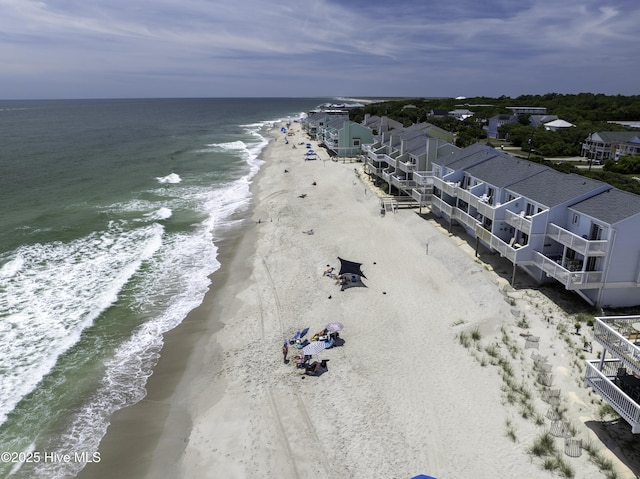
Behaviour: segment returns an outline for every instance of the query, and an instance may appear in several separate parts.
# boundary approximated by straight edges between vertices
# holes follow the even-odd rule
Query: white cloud
[[[71,81],[97,81],[95,96],[109,96],[108,84],[99,85],[101,75],[123,85],[144,78],[145,83],[158,82],[165,91],[185,85],[209,85],[210,95],[243,95],[241,91],[232,91],[226,77],[247,78],[236,85],[260,84],[260,75],[283,79],[299,78],[307,84],[308,95],[357,93],[384,85],[389,91],[371,92],[377,95],[405,95],[410,94],[439,95],[450,85],[466,81],[473,94],[495,94],[513,87],[508,83],[528,80],[522,70],[535,71],[544,82],[544,73],[563,70],[566,81],[549,81],[547,90],[579,88],[587,84],[583,73],[591,58],[599,58],[628,76],[637,72],[640,7],[625,0],[610,1],[606,6],[592,0],[538,0],[478,2],[471,0],[426,5],[419,0],[395,3],[357,0],[346,2],[315,0],[279,4],[253,0],[238,0],[222,3],[211,0],[184,0],[180,2],[164,0],[60,0],[56,1],[0,0],[0,60],[6,67],[0,73],[0,80],[8,93],[16,83],[38,84],[36,79],[69,76]],[[601,86],[604,91],[632,93],[631,82],[619,75]],[[314,78],[322,78],[323,91],[319,93]],[[348,86],[352,91],[330,91]],[[502,74],[511,65],[510,75]]]

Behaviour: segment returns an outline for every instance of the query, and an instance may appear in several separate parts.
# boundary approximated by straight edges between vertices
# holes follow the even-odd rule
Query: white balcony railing
[[[598,369],[600,362],[599,360],[586,361],[585,385],[590,387],[606,400],[620,415],[624,420],[628,422],[631,426],[633,434],[640,434],[640,405],[615,384],[615,372],[623,363],[617,360],[604,361],[602,372]]]
[[[582,289],[592,289],[601,287],[603,283],[604,273],[600,271],[572,271],[564,267],[555,260],[546,256],[539,252],[535,252],[533,256],[533,261],[534,265],[559,282],[567,289],[571,290]]]
[[[417,184],[422,185],[434,185],[434,180],[433,173],[430,171],[413,171],[413,177]]]
[[[453,218],[457,220],[457,221],[474,230],[479,223],[478,220],[462,210],[456,207],[453,211]]]
[[[462,188],[458,188],[456,192],[456,196],[465,202],[469,205],[473,205],[474,207],[477,203],[478,202],[472,199],[476,197],[470,193],[470,191]]]
[[[383,155],[383,158],[387,163],[390,167],[396,167],[398,162],[397,161],[396,159],[388,155]]]
[[[493,221],[495,218],[495,211],[497,210],[487,203],[481,202],[477,202],[475,206],[477,210],[480,214],[486,218],[490,219]]]
[[[436,196],[432,196],[432,209],[436,209],[447,215],[450,218],[452,218],[453,206],[446,203],[440,198]]]
[[[606,255],[608,248],[608,240],[588,240],[550,222],[547,226],[546,236],[560,243],[585,256],[602,256]]]
[[[524,216],[524,214],[517,214],[509,210],[505,210],[505,219],[506,223],[518,230],[528,235],[532,234],[531,233],[531,227],[532,223],[530,219]]]
[[[459,183],[447,182],[442,182],[442,191],[449,195],[450,196],[455,197],[457,196],[457,192],[459,188]]]
[[[414,170],[416,166],[414,162],[408,161],[404,162],[400,161],[398,161],[398,168],[403,171],[406,172],[410,172]]]
[[[428,187],[415,187],[411,189],[411,194],[412,198],[422,205],[429,203],[432,197],[432,188]]]
[[[529,246],[522,246],[515,248],[508,244],[498,237],[494,235],[481,224],[476,223],[475,232],[476,236],[492,249],[515,264],[521,264],[528,261],[531,253]]]
[[[640,316],[611,316],[609,317],[597,317],[594,326],[594,339],[608,350],[615,356],[624,362],[627,367],[631,369],[634,373],[640,375],[640,345],[634,343],[640,343],[640,333],[633,326],[640,322]]]

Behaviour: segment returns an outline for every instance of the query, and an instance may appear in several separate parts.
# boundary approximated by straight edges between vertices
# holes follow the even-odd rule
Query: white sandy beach
[[[527,283],[523,272],[514,291],[508,284],[510,265],[482,250],[476,259],[473,244],[463,235],[449,233],[446,225],[427,213],[423,218],[414,208],[381,215],[378,195],[361,172],[362,164],[331,160],[322,148],[316,161],[303,161],[304,146],[292,146],[307,139],[295,124],[296,135],[286,145],[278,128],[273,129],[274,141],[264,154],[266,162],[252,187],[255,203],[246,233],[222,260],[223,268],[213,276],[214,286],[200,309],[168,336],[161,360],[149,383],[149,395],[141,403],[118,414],[102,445],[102,463],[88,466],[79,477],[132,477],[167,478],[409,478],[421,473],[441,479],[554,478],[529,451],[535,440],[552,426],[545,416],[552,407],[544,400],[530,353],[546,356],[555,389],[560,389],[560,408],[575,437],[590,442],[601,457],[610,460],[618,478],[634,478],[638,460],[609,443],[606,448],[599,440],[609,437],[597,416],[600,400],[582,386],[582,342],[589,332],[577,337],[567,312]],[[342,321],[344,345],[321,352],[320,358],[328,360],[328,371],[319,377],[305,377],[282,359],[281,344],[299,329],[321,330],[329,321]],[[338,257],[362,263],[365,286],[343,290],[323,274],[327,264],[339,268]],[[561,459],[580,478],[606,477],[584,451],[577,459],[564,454],[564,438],[553,438]],[[525,349],[525,333],[540,337],[538,349]]]

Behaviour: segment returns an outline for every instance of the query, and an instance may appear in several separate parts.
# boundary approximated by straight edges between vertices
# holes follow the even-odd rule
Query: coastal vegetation
[[[447,98],[405,98],[372,103],[360,108],[353,109],[350,113],[350,120],[362,123],[366,114],[384,116],[400,122],[406,127],[415,123],[428,122],[454,134],[456,146],[463,148],[477,142],[485,142],[492,146],[507,145],[517,149],[511,154],[547,165],[562,172],[579,174],[608,183],[622,190],[640,194],[640,181],[634,178],[640,174],[640,155],[629,155],[621,157],[618,162],[609,160],[600,168],[579,168],[580,162],[558,161],[558,158],[579,156],[582,144],[591,133],[601,131],[626,131],[625,127],[617,122],[623,121],[640,120],[640,95],[629,96],[586,93],[570,94],[549,93],[544,95],[524,95],[514,98],[503,96],[498,98],[478,97],[461,99]],[[545,107],[549,115],[554,115],[576,126],[552,131],[530,125],[529,115],[520,115],[517,122],[502,125],[499,130],[509,141],[489,140],[484,127],[490,118],[498,114],[512,114],[508,107]],[[436,112],[451,111],[457,109],[467,109],[473,112],[473,116],[460,120],[452,116],[441,116],[432,114]]]

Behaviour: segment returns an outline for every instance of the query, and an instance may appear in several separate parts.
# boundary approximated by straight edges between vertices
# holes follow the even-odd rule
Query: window
[[[359,138],[354,138],[353,141],[353,146],[360,146],[361,142],[361,139]]]
[[[598,225],[599,224],[592,223],[590,232],[589,236],[589,240],[601,240],[603,237],[603,230],[602,226]]]
[[[526,204],[525,215],[527,216],[531,216],[534,214],[535,210],[535,206],[529,203]]]
[[[579,215],[574,213],[573,216],[573,221],[572,221],[575,225],[579,224]]]

